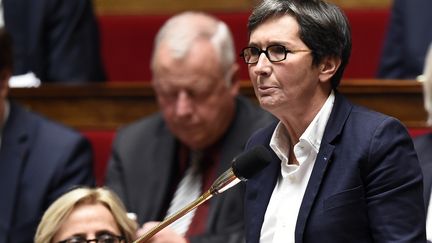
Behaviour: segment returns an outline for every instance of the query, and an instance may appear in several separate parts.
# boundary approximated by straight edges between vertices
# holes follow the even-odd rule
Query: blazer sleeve
[[[126,194],[126,185],[123,164],[119,155],[119,151],[121,150],[119,143],[122,143],[120,138],[122,133],[118,132],[113,144],[112,151],[108,162],[106,178],[105,185],[115,192],[123,202],[128,210],[131,206],[128,201],[128,198]]]
[[[49,46],[47,51],[46,76],[46,80],[41,81],[83,82],[88,81],[101,81],[106,79],[102,63],[100,51],[100,40],[98,26],[93,10],[92,1],[86,0],[75,0],[71,1],[55,0],[50,7],[49,16],[46,16],[49,23],[44,37]]]
[[[51,203],[65,192],[76,186],[82,185],[91,186],[95,186],[95,180],[93,170],[93,156],[91,146],[88,140],[81,136],[77,136],[74,138],[70,138],[71,142],[67,146],[69,147],[62,151],[61,160],[58,164],[62,166],[58,168],[54,178],[52,188],[48,196]]]
[[[377,77],[380,78],[391,79],[395,79],[404,78],[405,74],[404,67],[404,61],[406,57],[404,50],[404,35],[408,33],[404,33],[404,29],[403,10],[402,1],[395,0],[393,4],[389,25],[384,43],[380,61],[378,69]]]
[[[423,196],[422,174],[415,150],[411,139],[402,124],[393,118],[387,118],[376,128],[370,144],[368,155],[368,163],[361,164],[362,175],[366,188],[366,200],[371,231],[375,242],[424,242],[425,236],[425,219],[426,215],[423,200]]]

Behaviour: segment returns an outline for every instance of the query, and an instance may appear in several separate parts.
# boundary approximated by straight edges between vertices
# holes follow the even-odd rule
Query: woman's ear
[[[334,74],[335,74],[339,67],[341,63],[341,59],[338,57],[327,57],[323,59],[323,60],[319,65],[319,79],[321,82],[325,82],[329,81]]]

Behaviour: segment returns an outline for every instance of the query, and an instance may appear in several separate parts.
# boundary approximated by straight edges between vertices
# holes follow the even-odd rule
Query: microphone
[[[235,158],[232,162],[231,168],[229,169],[216,179],[216,180],[212,185],[209,190],[212,195],[216,195],[228,189],[237,184],[241,181],[246,181],[253,176],[258,172],[268,165],[271,158],[268,150],[263,146],[257,146],[250,150],[241,154]]]
[[[271,153],[263,146],[257,146],[248,151],[245,152],[233,159],[231,168],[226,171],[220,176],[217,178],[208,191],[207,191],[194,201],[187,205],[179,211],[171,215],[133,242],[134,243],[140,243],[148,241],[152,237],[161,230],[183,216],[214,196],[223,192],[237,184],[241,181],[246,181],[268,165],[268,164],[271,159]]]

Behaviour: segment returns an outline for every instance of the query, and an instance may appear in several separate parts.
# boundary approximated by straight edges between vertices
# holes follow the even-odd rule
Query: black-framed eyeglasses
[[[256,64],[258,61],[261,54],[261,52],[265,54],[269,61],[274,62],[278,62],[282,61],[286,59],[288,53],[305,52],[310,52],[311,50],[302,49],[294,50],[290,50],[285,47],[285,46],[277,44],[273,45],[271,45],[266,48],[266,50],[263,50],[257,47],[249,47],[243,48],[241,53],[240,56],[242,57],[246,64]]]
[[[58,242],[59,243],[89,243],[93,242],[100,243],[120,243],[124,241],[126,239],[122,236],[120,236],[108,234],[103,234],[98,236],[94,239],[90,239],[88,240],[83,237],[77,236],[72,237]]]

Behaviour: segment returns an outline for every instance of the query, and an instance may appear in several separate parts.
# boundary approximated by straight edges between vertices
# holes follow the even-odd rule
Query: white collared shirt
[[[274,131],[269,145],[272,149],[281,160],[281,172],[267,208],[261,231],[260,243],[295,243],[295,230],[297,218],[310,175],[320,147],[325,128],[334,104],[334,92],[332,91],[325,103],[313,120],[301,136],[298,143],[294,147],[294,154],[299,164],[289,164],[288,158],[289,148],[289,140],[287,131],[280,121]]]
[[[8,100],[5,100],[4,107],[4,116],[2,121],[0,121],[0,148],[1,150],[2,141],[2,137],[4,125],[5,125],[7,120],[9,116],[10,105],[9,104]]]

